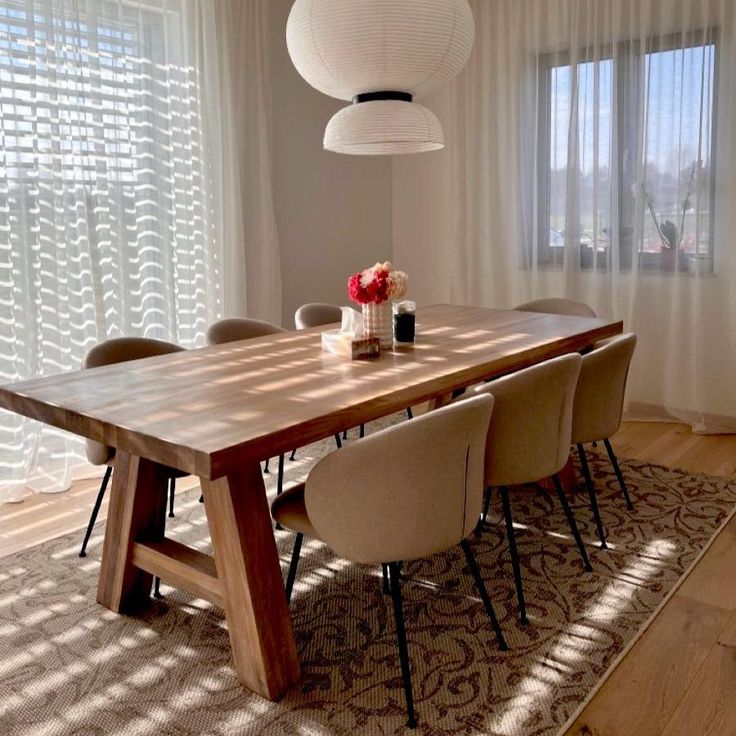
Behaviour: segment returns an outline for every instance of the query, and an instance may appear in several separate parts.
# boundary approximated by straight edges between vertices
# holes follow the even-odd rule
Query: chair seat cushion
[[[271,513],[274,519],[284,527],[303,534],[311,538],[320,539],[310,520],[307,513],[305,501],[305,484],[301,483],[283,492],[283,493],[275,498],[271,506]]]

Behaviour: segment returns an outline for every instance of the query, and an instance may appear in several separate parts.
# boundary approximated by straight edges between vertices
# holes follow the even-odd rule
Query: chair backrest
[[[495,397],[494,411],[488,436],[486,456],[486,485],[496,487],[534,482],[558,473],[565,465],[570,452],[573,401],[582,358],[577,354],[570,354],[541,363],[477,387],[476,394],[488,393]]]
[[[380,431],[330,454],[317,463],[308,476],[305,492],[306,509],[311,522],[322,539],[341,557],[363,563],[402,561],[424,557],[452,547],[474,531],[482,508],[485,443],[493,405],[492,397],[484,396],[454,404]]]
[[[221,320],[209,326],[206,333],[206,340],[209,345],[218,345],[231,342],[286,332],[284,328],[268,322],[254,319],[242,318],[232,318]]]
[[[323,303],[309,303],[301,306],[295,313],[295,325],[297,329],[305,329],[333,323],[340,323],[342,318],[342,312],[339,306]]]
[[[535,312],[573,316],[590,317],[595,318],[597,313],[588,305],[582,302],[561,298],[548,298],[527,302],[514,308],[518,311]]]
[[[607,439],[617,432],[621,422],[626,384],[630,365],[637,341],[636,334],[627,333],[602,342],[596,345],[594,349],[583,356],[574,402],[573,415],[572,441],[575,444]]]
[[[157,339],[137,337],[122,337],[107,340],[95,346],[87,353],[83,362],[83,368],[87,369],[182,351],[185,349],[175,344]],[[103,444],[90,440],[86,440],[86,452],[89,462],[96,465],[104,465],[114,456],[114,449]]]

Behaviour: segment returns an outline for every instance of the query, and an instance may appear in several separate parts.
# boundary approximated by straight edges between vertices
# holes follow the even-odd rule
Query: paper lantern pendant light
[[[352,101],[352,105],[341,110],[328,122],[323,146],[330,151],[357,154],[388,154],[422,152],[441,148],[444,144],[442,126],[434,114],[413,100],[431,93],[451,80],[467,62],[474,39],[474,20],[467,0],[295,0],[287,24],[287,46],[296,70],[316,89],[335,98]]]

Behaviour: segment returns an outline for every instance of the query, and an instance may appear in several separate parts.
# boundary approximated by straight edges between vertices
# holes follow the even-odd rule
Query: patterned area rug
[[[304,679],[277,703],[269,703],[242,690],[230,665],[228,639],[221,610],[163,585],[164,600],[153,602],[144,618],[119,617],[95,604],[95,594],[102,527],[98,527],[86,561],[77,557],[81,534],[69,535],[0,561],[0,732],[3,736],[59,734],[193,735],[206,734],[408,734],[390,601],[382,592],[380,569],[350,565],[316,542],[305,543],[292,608]],[[554,736],[680,578],[736,505],[736,483],[635,462],[621,463],[636,507],[628,514],[607,461],[593,453],[591,464],[612,549],[599,551],[585,493],[570,498],[594,564],[594,573],[585,575],[556,498],[542,491],[515,488],[512,497],[531,625],[520,627],[504,530],[499,515],[473,544],[511,650],[499,652],[459,550],[407,565],[404,594],[420,734],[491,734],[501,736]],[[197,490],[177,497],[177,518],[167,520],[169,535],[206,551],[207,530]],[[335,446],[326,442],[299,451],[295,462],[287,462],[288,482],[302,478],[315,459]],[[285,573],[292,535],[277,531]],[[267,476],[271,493],[275,476]]]

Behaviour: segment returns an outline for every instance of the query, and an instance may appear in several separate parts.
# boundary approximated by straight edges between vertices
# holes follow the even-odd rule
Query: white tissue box
[[[367,359],[377,357],[380,352],[380,343],[378,337],[367,337],[355,338],[349,335],[341,333],[340,330],[332,330],[321,333],[321,343],[323,351],[349,358],[352,360],[357,359]]]

